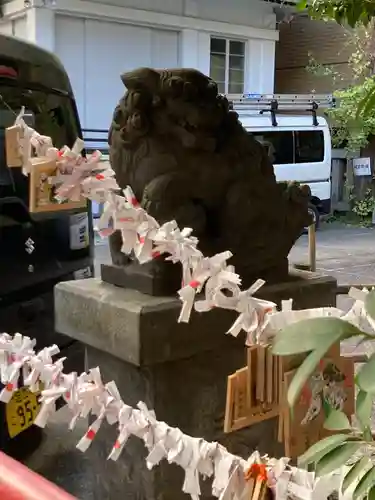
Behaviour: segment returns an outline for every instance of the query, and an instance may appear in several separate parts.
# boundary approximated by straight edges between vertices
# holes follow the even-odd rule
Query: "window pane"
[[[238,69],[243,70],[244,68],[244,57],[240,56],[230,56],[229,59],[229,68],[232,69]]]
[[[239,70],[230,70],[229,73],[229,83],[242,84],[244,83],[244,75],[243,71]]]
[[[233,94],[243,94],[244,92],[244,87],[243,83],[234,83],[230,82],[229,85],[228,93]]]
[[[278,131],[276,132],[253,132],[253,137],[266,147],[270,159],[272,163],[277,165],[294,163],[294,149],[293,132]]]
[[[210,77],[216,82],[224,82],[225,80],[225,68],[223,68],[211,67],[210,73]]]
[[[322,131],[299,131],[295,133],[296,141],[296,163],[304,163],[319,162],[323,161],[324,157],[324,137]]]
[[[230,54],[239,55],[244,55],[245,49],[245,42],[237,41],[230,41],[230,47],[229,52]]]
[[[211,38],[211,54],[212,52],[217,53],[221,53],[225,54],[226,50],[226,40],[224,39],[215,38]]]
[[[224,68],[225,70],[225,55],[223,55],[211,54],[210,60],[211,62],[211,69],[212,67],[219,68]]]
[[[224,94],[225,92],[225,82],[220,82],[216,81],[218,87],[218,91],[220,94]]]

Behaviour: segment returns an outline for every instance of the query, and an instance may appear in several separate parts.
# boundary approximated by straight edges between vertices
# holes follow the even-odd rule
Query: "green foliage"
[[[374,321],[375,321],[375,291],[371,290],[367,295],[365,301],[365,305],[366,311],[370,318]]]
[[[360,370],[357,377],[357,384],[361,390],[373,394],[375,393],[375,354],[373,354]]]
[[[359,103],[357,112],[356,119],[360,121],[365,121],[371,119],[375,106],[375,78],[372,77],[367,89]]]
[[[372,405],[373,403],[371,394],[366,392],[367,391],[360,390],[357,395],[356,402],[356,416],[363,430],[367,428],[370,421],[372,410]]]
[[[367,145],[369,137],[375,133],[375,114],[369,113],[358,115],[358,108],[374,86],[374,82],[373,78],[366,78],[362,83],[350,86],[346,89],[335,92],[335,97],[339,100],[339,105],[335,108],[329,110],[328,113],[334,127],[332,138],[333,146],[339,146],[343,143],[346,143],[346,149],[351,153],[356,152]]]
[[[321,64],[314,56],[312,52],[309,52],[308,55],[309,60],[308,64],[306,68],[307,72],[317,77],[323,78],[327,78],[332,81],[333,85],[336,87],[343,81],[343,77],[340,72],[334,69],[334,67],[330,65]]]
[[[330,411],[324,424],[324,428],[331,431],[336,431],[351,430],[351,425],[348,418],[344,412],[334,409]]]
[[[358,451],[361,446],[361,442],[347,442],[337,447],[330,451],[319,460],[315,465],[315,469],[318,476],[322,476],[333,472],[345,465],[353,456]]]
[[[312,446],[298,459],[298,465],[301,467],[307,467],[311,464],[317,463],[318,461],[330,451],[347,442],[349,438],[348,434],[335,434],[323,439]]]
[[[363,456],[365,457],[360,458],[351,468],[346,475],[343,482],[342,489],[343,493],[345,493],[348,488],[355,482],[362,472],[367,466],[369,462],[369,458],[367,456]]]
[[[375,463],[369,457],[375,455],[375,444],[371,432],[371,417],[373,401],[375,394],[375,353],[368,360],[363,366],[356,377],[356,384],[359,390],[356,400],[356,416],[361,428],[354,428],[348,418],[342,411],[329,407],[326,414],[325,428],[334,432],[341,431],[346,433],[332,435],[316,443],[299,458],[299,466],[313,468],[318,476],[329,474],[341,468],[346,465],[351,464],[343,482],[342,488],[344,493],[349,487],[353,489],[353,499],[360,499],[375,500]],[[287,326],[275,336],[273,347],[273,352],[279,355],[308,354],[296,373],[288,390],[288,403],[292,407],[321,360],[335,343],[353,337],[375,340],[375,338],[359,329],[353,325],[339,318],[325,317],[301,321]],[[369,317],[375,321],[375,291],[370,291],[366,297],[365,308]]]
[[[372,214],[375,207],[375,199],[371,188],[367,189],[363,198],[359,199],[354,193],[353,187],[349,192],[349,199],[352,205],[352,210],[359,218],[363,222],[369,221],[371,224]]]
[[[358,335],[361,335],[361,331],[353,325],[338,318],[330,317],[323,317],[304,320],[289,325],[276,335],[273,345],[273,353],[277,355],[290,355],[313,351],[320,348],[320,345],[328,343],[327,350],[338,341]],[[303,335],[300,334],[303,330]]]
[[[348,31],[346,44],[353,50],[348,62],[351,71],[353,84],[343,89],[344,76],[332,66],[319,63],[310,52],[309,61],[306,70],[316,76],[330,80],[333,88],[338,89],[335,93],[338,104],[336,108],[329,110],[327,114],[333,127],[332,132],[333,146],[342,147],[342,143],[346,144],[346,149],[351,153],[356,152],[367,145],[369,136],[375,132],[375,117],[371,110],[375,105],[375,81],[373,77],[375,66],[375,20],[371,20],[366,27],[361,23],[352,30]]]
[[[311,17],[334,21],[357,28],[354,37],[358,49],[352,55],[350,63],[358,83],[336,93],[340,105],[329,113],[336,129],[333,138],[334,144],[339,145],[346,141],[348,151],[357,151],[367,145],[368,137],[375,134],[375,31],[375,0],[300,0],[298,6],[302,10],[307,8]],[[299,458],[299,466],[312,467],[318,476],[331,473],[351,462],[351,466],[344,479],[342,487],[343,492],[353,487],[352,500],[362,499],[375,500],[375,444],[371,431],[371,418],[373,402],[375,395],[375,354],[373,354],[363,366],[356,377],[356,384],[359,389],[356,399],[356,416],[361,429],[353,428],[345,414],[335,409],[327,409],[325,427],[333,431],[346,430],[346,434],[335,434],[316,443]],[[273,352],[280,355],[309,353],[297,371],[288,391],[288,403],[292,406],[320,361],[333,344],[351,336],[357,336],[373,340],[375,338],[339,319],[333,318],[320,318],[298,322],[287,327],[275,337]],[[365,217],[371,212],[374,206],[374,198],[370,189],[366,194],[364,200],[353,200],[353,209],[358,216]],[[341,76],[331,68],[322,66],[312,60],[309,70],[318,75],[332,78],[336,84]],[[375,324],[375,292],[373,291],[366,296],[365,307],[368,317]]]
[[[359,22],[366,24],[375,16],[375,0],[300,0],[298,3],[298,7],[301,11],[307,8],[310,16],[315,19],[334,20],[340,24],[347,24],[352,27],[353,27]]]

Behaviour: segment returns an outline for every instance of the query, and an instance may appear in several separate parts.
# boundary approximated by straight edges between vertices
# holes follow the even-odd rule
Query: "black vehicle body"
[[[60,347],[62,356],[67,356],[66,371],[83,371],[83,347],[71,339],[55,332],[53,290],[57,282],[92,276],[94,271],[93,264],[94,239],[90,203],[87,209],[35,215],[28,211],[28,178],[22,174],[21,168],[8,168],[6,164],[4,141],[4,129],[13,124],[15,116],[24,105],[31,114],[33,122],[31,126],[44,135],[51,136],[56,147],[72,146],[77,137],[82,137],[79,119],[72,89],[64,67],[55,56],[36,46],[12,37],[0,35],[0,331],[12,334],[19,332],[37,340],[37,350],[54,343]],[[72,245],[73,235],[82,219],[86,228],[81,243]],[[6,433],[0,431],[0,449],[5,449],[9,444]],[[0,427],[4,418],[0,408]],[[31,241],[35,249],[28,253]],[[16,446],[17,437],[10,443]],[[28,431],[19,435],[21,439]]]

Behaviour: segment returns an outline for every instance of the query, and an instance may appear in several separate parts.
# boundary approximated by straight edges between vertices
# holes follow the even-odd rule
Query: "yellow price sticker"
[[[30,427],[31,427],[37,416],[41,406],[38,400],[40,395],[40,391],[33,393],[28,388],[24,387],[14,392],[11,400],[6,405],[6,418],[9,436],[13,438]]]

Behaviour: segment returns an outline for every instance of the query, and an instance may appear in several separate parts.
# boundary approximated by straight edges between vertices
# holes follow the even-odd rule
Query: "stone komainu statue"
[[[245,286],[260,277],[272,282],[285,279],[288,274],[288,254],[303,228],[311,222],[308,213],[308,187],[301,188],[294,184],[277,183],[273,169],[265,150],[241,125],[236,112],[230,110],[228,100],[218,93],[217,86],[213,80],[193,69],[157,70],[142,68],[122,75],[122,81],[128,90],[115,109],[109,135],[110,159],[120,187],[130,185],[144,208],[161,223],[175,219],[181,227],[191,227],[200,241],[199,247],[206,256],[229,249],[234,255],[230,262],[241,276]],[[110,245],[113,263],[119,265],[126,264],[127,260],[121,253],[121,235],[117,233],[111,237]],[[161,261],[150,264],[156,273],[165,264]]]

